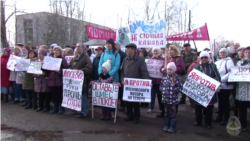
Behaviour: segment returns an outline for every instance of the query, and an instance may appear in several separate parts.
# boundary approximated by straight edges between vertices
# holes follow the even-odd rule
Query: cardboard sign
[[[41,69],[41,62],[31,62],[31,64],[30,64],[28,69],[27,72],[28,73],[41,75],[43,73]]]
[[[89,39],[96,39],[103,40],[107,40],[111,38],[115,40],[116,40],[116,32],[112,30],[109,30],[96,27],[92,26],[86,25],[86,29],[88,36]]]
[[[149,59],[145,59],[145,60],[147,67],[148,73],[149,71],[149,76],[152,78],[162,78],[163,76],[163,75],[160,71],[160,70],[164,63],[164,60]]]
[[[160,20],[156,20],[138,21],[134,21],[130,22],[129,26],[130,30],[130,42],[136,44],[138,48],[151,48],[155,47],[159,48],[167,46],[166,45],[166,24],[164,20],[162,19]]]
[[[51,70],[58,71],[60,70],[62,59],[60,58],[55,58],[46,56],[45,55],[44,59],[43,63],[44,61],[42,68],[47,70]]]
[[[71,60],[75,57],[73,56],[65,56],[65,58],[68,64],[70,64]]]
[[[84,79],[84,75],[83,71],[77,70],[75,70],[63,69],[63,99],[61,107],[62,106],[73,110],[80,111],[81,111],[82,90]]]
[[[119,86],[115,85],[117,84],[102,83],[98,83],[94,82],[93,84],[92,82],[92,105],[94,105],[103,107],[116,108],[117,106],[118,98],[118,94]]]
[[[210,102],[217,89],[219,88],[220,84],[219,82],[215,80],[203,73],[195,69],[193,69],[189,74],[183,86],[183,88],[182,92],[197,102],[205,107],[207,107],[207,106]]]
[[[124,101],[135,102],[139,102],[150,103],[151,101],[151,86],[152,80],[140,79],[124,78],[124,84],[123,99]]]
[[[27,71],[29,67],[30,63],[30,59],[19,59],[21,60],[16,60],[15,72],[16,71]]]
[[[229,72],[229,76],[228,81],[231,82],[250,82],[250,67],[248,66],[234,66],[229,68],[232,70]]]
[[[11,54],[8,60],[7,65],[7,69],[12,70],[10,71],[14,71],[16,63],[16,61],[21,59],[22,58]]]

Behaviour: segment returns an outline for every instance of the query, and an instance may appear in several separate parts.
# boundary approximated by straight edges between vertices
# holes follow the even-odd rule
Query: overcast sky
[[[188,0],[189,6],[190,8],[197,3],[199,4],[192,10],[193,18],[192,23],[199,27],[207,23],[210,37],[211,41],[218,36],[221,35],[230,40],[234,40],[238,42],[243,46],[250,46],[250,7],[250,0]],[[143,0],[87,0],[86,3],[87,8],[86,11],[86,20],[89,21],[90,14],[91,12],[91,22],[103,25],[110,27],[117,28],[117,13],[121,17],[127,18],[127,8],[130,2],[130,6],[138,11],[139,11]],[[17,8],[26,10],[26,12],[32,12],[49,11],[49,0],[17,0]],[[198,48],[203,48],[209,45],[208,42],[202,42],[197,42]],[[13,25],[14,21],[13,19],[7,24],[12,24],[11,28],[15,29]],[[6,9],[7,13],[5,14],[7,15],[9,11]],[[137,13],[135,14],[141,14]],[[125,26],[125,24],[122,25]]]

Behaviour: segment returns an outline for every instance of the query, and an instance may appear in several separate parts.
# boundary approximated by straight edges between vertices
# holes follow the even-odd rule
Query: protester
[[[25,46],[21,43],[17,43],[16,47],[17,46],[21,48],[21,49]]]
[[[52,114],[56,113],[63,114],[64,112],[64,108],[61,106],[62,102],[63,94],[62,73],[62,69],[67,69],[68,67],[67,61],[62,57],[62,48],[59,46],[55,46],[57,47],[53,47],[53,51],[54,55],[53,56],[54,58],[58,58],[62,59],[61,66],[59,70],[55,71],[50,71],[49,75],[49,79],[48,86],[50,87],[52,95],[53,103],[54,107],[52,111],[49,113]]]
[[[139,57],[136,53],[137,46],[135,44],[131,43],[125,46],[126,48],[127,55],[128,55],[124,60],[121,67],[121,78],[123,86],[124,84],[124,78],[131,78],[146,79],[150,79],[149,74],[147,69],[146,64],[143,58]],[[139,102],[126,102],[127,112],[127,119],[125,120],[126,122],[129,121],[133,120],[134,125],[135,124],[139,123],[140,115],[140,109]]]
[[[84,51],[86,47],[81,43],[77,43],[75,50],[75,54],[76,53],[73,59],[71,60],[70,65],[70,69],[80,70],[84,72],[84,80],[82,90],[82,101],[81,106],[80,118],[86,117],[88,113],[88,99],[87,101],[88,96],[87,93],[88,89],[87,85],[89,85],[89,84],[88,80],[90,79],[90,75],[93,69],[92,66],[91,61],[89,57]]]
[[[9,59],[11,50],[8,48],[3,48],[2,52],[1,61],[1,88],[3,95],[4,102],[8,102],[8,98],[10,93],[11,95],[10,88],[12,86],[12,82],[9,80],[10,74],[10,70],[7,69],[7,63]],[[11,97],[13,97],[12,95]]]
[[[74,54],[72,53],[74,53],[73,49],[69,48],[67,48],[67,53],[68,55],[66,56],[73,56]]]
[[[162,78],[159,89],[162,94],[162,100],[164,104],[165,112],[166,110],[165,117],[165,125],[163,129],[165,131],[167,131],[173,133],[175,130],[175,128],[177,120],[176,118],[178,101],[178,93],[182,91],[182,85],[181,78],[175,73],[176,69],[176,67],[175,63],[171,62],[167,64],[167,70],[166,75]],[[154,53],[154,50],[153,51]]]
[[[50,45],[50,49],[49,56],[53,57],[54,55],[54,49],[53,48],[57,46],[59,46],[55,43]]]
[[[198,52],[197,55],[197,60],[193,62],[190,66],[187,71],[187,74],[189,74],[196,66],[197,65],[200,63],[200,56],[199,56],[201,52]]]
[[[91,49],[89,49],[89,45],[86,45],[86,51],[89,57],[90,57],[92,53]]]
[[[165,54],[166,48],[164,47],[165,48],[161,48],[161,53],[162,51],[161,56],[163,58],[165,58]]]
[[[160,98],[163,97],[158,95],[161,95],[160,89],[159,88],[161,83],[161,79],[159,78],[150,78],[152,79],[152,83],[153,85],[151,91],[151,101],[149,110],[146,112],[151,113],[152,113],[154,109],[155,103],[155,98],[157,93],[159,108],[161,109],[159,109],[161,112],[164,107],[160,106],[162,105],[161,100]],[[159,48],[153,48],[152,51],[153,57],[149,58],[151,59],[158,60],[164,60],[161,56],[161,49]]]
[[[23,84],[22,89],[25,90],[26,94],[26,102],[25,107],[26,105],[25,109],[28,109],[33,107],[33,110],[36,110],[37,108],[37,95],[38,94],[34,93],[34,76],[32,74],[25,72],[24,73]],[[32,62],[37,60],[37,55],[35,51],[31,50],[28,52],[28,56],[27,59],[30,59],[31,63]]]
[[[28,56],[28,52],[32,49],[30,47],[25,45],[22,49],[22,54],[23,52],[22,56],[23,58],[27,58]]]
[[[233,50],[234,54],[233,52],[233,58],[238,58],[237,50],[240,46],[241,45],[237,42],[235,42],[233,46]]]
[[[95,48],[95,53],[96,57],[94,58],[93,62],[92,66],[93,64],[93,70],[91,75],[91,79],[94,80],[99,80],[99,76],[98,71],[100,59],[103,52],[103,47],[100,46],[100,47]]]
[[[205,124],[208,129],[210,129],[212,124],[213,110],[214,105],[217,101],[217,97],[215,93],[214,95],[209,103],[207,107],[203,107],[203,106],[196,102],[195,103],[195,107],[196,121],[194,124],[194,126],[198,126],[202,125],[202,110],[204,110],[205,120]],[[203,50],[200,54],[200,64],[199,64],[194,68],[201,72],[216,80],[220,82],[221,78],[220,79],[220,75],[217,69],[215,64],[212,63],[208,60],[210,60],[210,56],[208,52],[204,51]]]
[[[218,117],[213,121],[217,122],[221,122],[220,124],[221,126],[225,126],[226,125],[230,115],[230,108],[229,101],[230,93],[233,89],[234,88],[233,84],[229,84],[227,83],[228,79],[228,69],[233,66],[234,66],[234,64],[230,57],[228,57],[229,51],[225,48],[221,48],[219,52],[220,53],[220,57],[221,59],[215,63],[219,72],[221,79],[220,92],[217,93],[219,103],[218,104],[218,110],[219,108]]]
[[[38,51],[39,53],[40,49],[44,49],[46,51],[47,55],[45,56],[50,56],[49,49],[50,48],[46,45],[41,45]]]
[[[71,48],[74,52],[75,51],[76,45],[74,43]]]

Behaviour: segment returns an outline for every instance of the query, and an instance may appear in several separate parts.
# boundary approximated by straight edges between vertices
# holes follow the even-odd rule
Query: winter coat
[[[7,69],[7,63],[10,56],[11,55],[5,56],[2,55],[1,58],[1,86],[4,87],[8,87],[12,85],[12,82],[9,80],[10,76],[10,70]]]
[[[184,51],[181,55],[184,61],[185,67],[185,73],[186,73],[191,64],[196,60],[197,60],[197,55],[194,53],[190,51],[189,55],[188,53],[187,55]]]
[[[181,78],[176,74],[170,74],[172,75],[166,74],[167,75],[163,77],[161,81],[160,88],[159,88],[161,92],[162,96],[162,102],[168,104],[178,104],[178,96],[179,92],[183,91],[182,90],[182,86],[183,87]],[[172,83],[173,75],[175,75],[175,82],[173,85]]]
[[[198,60],[197,60],[193,62],[190,66],[187,71],[187,74],[189,74],[196,66],[197,65],[199,64]]]
[[[100,74],[103,72],[102,69],[103,62],[104,64],[107,60],[111,60],[111,70],[109,71],[109,75],[111,76],[115,76],[117,82],[119,82],[119,76],[118,71],[120,67],[120,55],[117,51],[114,53],[113,54],[113,50],[106,50],[101,56],[101,58],[99,64],[98,73]]]
[[[99,78],[98,69],[100,60],[100,56],[98,56],[94,58],[93,63],[92,65],[93,69],[91,76],[92,80],[98,80]]]
[[[226,82],[227,84],[229,73],[228,75],[228,70],[226,70],[226,68],[228,69],[233,66],[234,66],[234,64],[231,58],[229,57],[222,59],[216,62],[215,61],[215,65],[216,65],[221,78],[221,83],[222,81],[220,88],[221,89],[223,89],[230,90],[234,88],[233,85],[234,84],[227,85]]]
[[[97,82],[104,83],[116,83],[116,80],[114,76],[110,76],[107,72],[107,74],[101,73],[99,78]]]
[[[152,80],[152,84],[155,85],[160,85],[161,83],[161,78],[151,78]],[[149,58],[151,59],[158,60],[164,60],[160,55],[158,58],[153,56],[153,57]]]
[[[87,54],[83,53],[83,54],[78,57],[79,56],[76,56],[71,60],[70,65],[70,69],[73,69],[82,70],[84,74],[84,81],[82,91],[83,94],[87,93],[87,89],[88,81],[86,80],[90,79],[90,74],[91,76],[92,70],[93,70],[91,61]]]
[[[54,71],[50,71],[49,74],[49,79],[48,86],[53,87],[58,87],[63,86],[62,82],[63,84],[62,75],[63,77],[62,73],[62,69],[66,69],[69,68],[69,67],[66,60],[60,56],[56,58],[60,58],[62,59],[61,66],[59,72]]]
[[[33,74],[32,74],[25,72],[24,71],[24,75],[22,89],[27,90],[34,90],[34,78]],[[35,58],[31,60],[31,62],[37,60],[37,58]]]
[[[124,59],[126,58],[127,54],[124,52],[120,50],[118,53],[119,53],[120,57],[120,66],[118,71],[119,77],[120,79],[121,76],[121,69],[120,68]],[[121,81],[122,80],[120,80],[120,81]]]
[[[182,76],[185,70],[185,65],[183,60],[181,56],[174,56],[176,57],[171,57],[167,58],[167,64],[171,62],[174,62],[176,66],[177,70],[176,68],[175,74],[176,73],[181,76]],[[163,65],[160,70],[160,71],[165,74],[166,73],[162,71],[165,65],[165,61]]]
[[[238,82],[236,86],[236,99],[240,101],[250,101],[250,82]],[[242,59],[242,60],[237,62],[237,66],[246,66],[250,67],[250,60]]]
[[[211,63],[208,63],[204,64],[200,64],[196,65],[195,69],[196,69],[201,72],[204,73],[210,77],[220,82],[221,78],[219,73],[217,69],[215,64]],[[211,101],[210,101],[209,105],[215,105],[213,104],[217,103],[217,97],[215,93],[214,96],[213,96]],[[195,104],[198,104],[196,101]]]
[[[16,80],[16,76],[17,72],[15,71],[10,71],[10,74],[9,81],[11,81],[15,82]]]
[[[130,56],[128,56],[125,58],[121,67],[121,79],[123,82],[124,78],[131,78],[146,79],[150,79],[148,71],[146,65],[145,60],[141,57],[136,54],[135,54],[133,58],[130,58]]]

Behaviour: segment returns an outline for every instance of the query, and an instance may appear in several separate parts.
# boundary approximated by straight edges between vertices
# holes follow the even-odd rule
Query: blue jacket
[[[106,50],[101,56],[100,62],[99,63],[98,74],[100,75],[102,72],[102,64],[106,62],[107,60],[111,60],[111,69],[109,73],[110,76],[115,76],[116,81],[119,82],[119,76],[118,71],[120,67],[120,56],[118,52],[117,51],[114,53],[113,54],[113,50]],[[113,57],[112,58],[112,59],[109,58]]]

